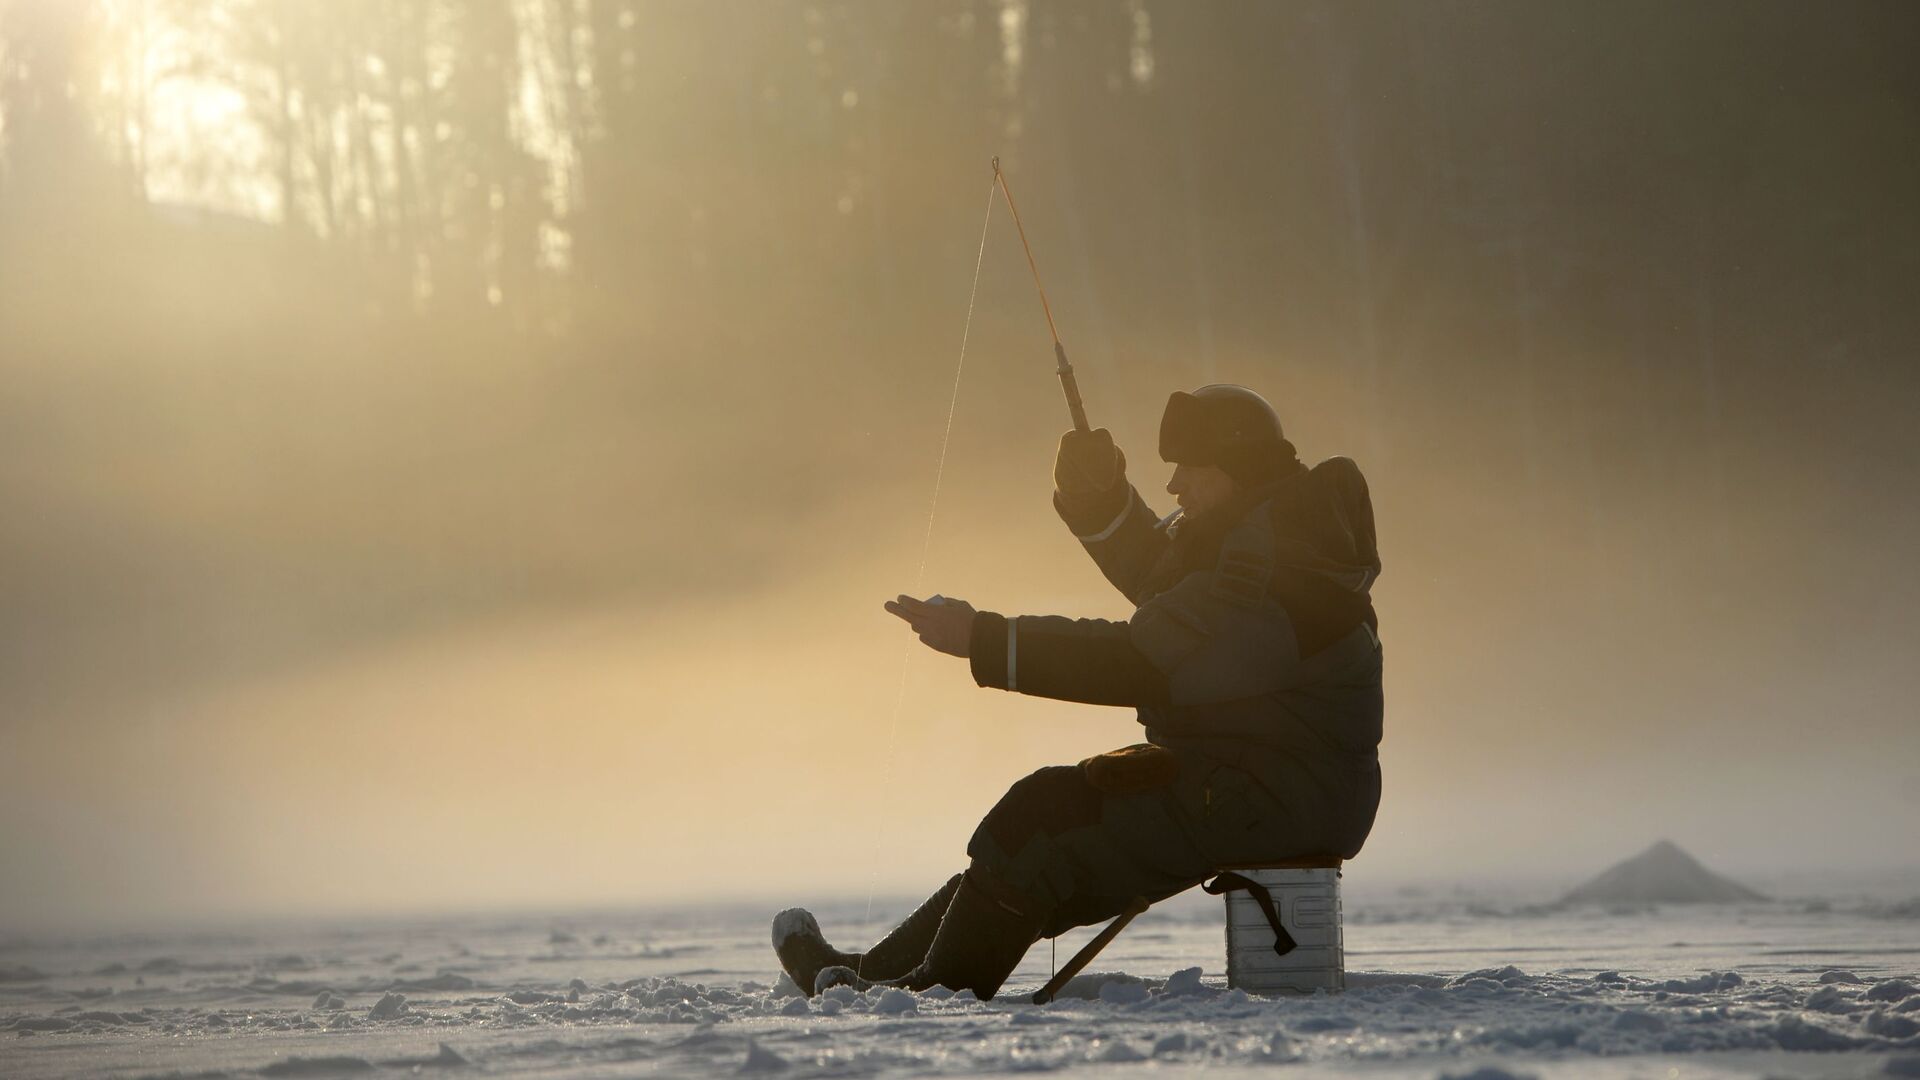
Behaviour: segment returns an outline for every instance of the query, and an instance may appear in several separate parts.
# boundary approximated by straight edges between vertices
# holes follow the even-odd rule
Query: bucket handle
[[[1223,895],[1231,891],[1247,890],[1262,912],[1275,934],[1274,952],[1283,958],[1297,947],[1297,943],[1285,927],[1268,889],[1262,884],[1237,873],[1223,872],[1201,886],[1210,895]]]

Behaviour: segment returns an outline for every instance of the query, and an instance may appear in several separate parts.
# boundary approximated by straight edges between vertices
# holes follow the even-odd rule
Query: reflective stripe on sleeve
[[[1097,533],[1090,535],[1080,535],[1076,537],[1083,543],[1095,543],[1109,538],[1132,513],[1135,500],[1130,496],[1125,506],[1119,514],[1103,529]]]

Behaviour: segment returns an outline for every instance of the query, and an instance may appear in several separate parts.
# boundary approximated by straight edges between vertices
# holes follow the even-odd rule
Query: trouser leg
[[[851,965],[859,975],[869,980],[882,981],[898,978],[908,973],[924,961],[946,914],[960,888],[963,875],[957,873],[885,937],[864,953]]]
[[[1009,899],[1018,895],[977,866],[958,878],[953,898],[921,963],[897,979],[882,981],[862,978],[847,967],[822,972],[821,985],[844,984],[864,988],[874,985],[891,985],[917,992],[940,985],[956,991],[969,990],[982,1000],[992,999],[1040,933],[1040,918],[1015,906]]]
[[[1043,768],[1016,782],[980,823],[967,847],[975,868],[985,870],[1017,894],[1016,906],[1040,918],[1043,936],[1053,937],[1069,928],[1108,920],[1125,910],[1136,896],[1154,901],[1183,890],[1205,877],[1213,867],[1173,787],[1134,793],[1108,793],[1093,786],[1078,765]]]

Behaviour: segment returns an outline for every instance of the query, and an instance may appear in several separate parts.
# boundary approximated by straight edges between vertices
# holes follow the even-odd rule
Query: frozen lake
[[[784,991],[766,936],[769,916],[799,896],[694,909],[262,924],[163,933],[0,937],[0,1075],[10,1078],[465,1074],[588,1077],[770,1073],[782,1076],[981,1075],[1042,1071],[1249,1073],[1288,1063],[1320,1075],[1481,1076],[1920,1076],[1920,903],[1898,896],[1615,911],[1506,908],[1457,894],[1347,895],[1348,993],[1269,1001],[1223,990],[1220,900],[1192,892],[1141,917],[1093,966],[1120,978],[1082,978],[1071,997],[1041,1008],[1023,1002],[1050,970],[1048,943],[1038,944],[997,1001],[851,994],[806,1001]],[[830,937],[869,940],[912,906],[909,899],[880,901],[863,927],[864,902],[816,908]],[[1167,994],[1168,976],[1198,966],[1200,986]],[[1091,932],[1061,939],[1062,961]]]

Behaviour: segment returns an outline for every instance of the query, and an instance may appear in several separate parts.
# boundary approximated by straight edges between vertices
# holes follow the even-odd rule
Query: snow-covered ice
[[[1347,897],[1348,992],[1266,1000],[1223,987],[1220,900],[1191,893],[1144,915],[1050,1006],[1024,1003],[1050,970],[1051,948],[1037,945],[1001,997],[982,1004],[969,993],[836,990],[808,1001],[777,973],[767,936],[774,904],[565,917],[469,917],[76,937],[0,937],[0,1074],[10,1078],[79,1075],[125,1077],[493,1074],[581,1077],[646,1075],[994,1075],[1028,1071],[1253,1074],[1284,1064],[1306,1073],[1398,1077],[1920,1076],[1920,923],[1896,903],[1863,900],[1575,910],[1418,896]],[[876,936],[912,905],[880,904],[863,926],[864,904],[817,908],[829,937],[850,944]],[[1063,960],[1092,930],[1061,940]]]

